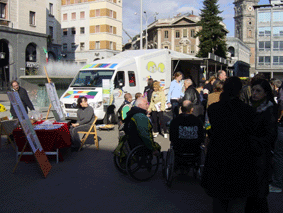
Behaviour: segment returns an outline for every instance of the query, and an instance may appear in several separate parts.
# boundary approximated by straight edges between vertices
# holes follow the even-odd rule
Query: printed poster
[[[111,88],[110,79],[102,79],[102,94],[103,104],[106,105],[110,105],[110,90]]]
[[[19,96],[18,92],[8,92],[7,94],[13,107],[18,118],[22,128],[25,134],[29,144],[40,167],[42,171],[44,176],[46,177],[49,172],[51,168],[51,165],[40,143],[32,125],[29,118],[27,113]],[[40,153],[39,155],[37,154]]]
[[[56,91],[55,84],[53,83],[45,83],[49,99],[54,109],[57,113],[61,121],[64,119],[63,111],[60,105],[60,104],[57,92]]]

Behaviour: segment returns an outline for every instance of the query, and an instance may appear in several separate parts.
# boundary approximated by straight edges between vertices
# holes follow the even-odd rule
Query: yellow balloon
[[[154,62],[150,61],[151,62],[148,62],[147,66],[147,70],[152,73],[154,73],[156,70],[156,64]]]
[[[5,112],[6,110],[6,109],[1,103],[0,105],[0,112]]]

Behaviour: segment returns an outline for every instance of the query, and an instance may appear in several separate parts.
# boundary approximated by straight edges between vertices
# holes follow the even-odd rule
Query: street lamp
[[[143,23],[142,17],[143,19],[142,15],[143,7],[141,6],[143,6],[142,2],[144,1],[142,0],[141,0],[140,13],[140,50],[144,49],[143,48],[143,36],[142,38],[143,31],[142,33],[143,29],[142,30],[143,27],[142,25]]]
[[[147,31],[148,23],[147,25],[148,20],[147,13],[145,10],[144,13],[146,17],[145,16],[146,22],[146,48],[144,49],[147,49],[148,45],[148,38]],[[152,16],[156,17],[156,15],[160,14],[156,12],[152,15]],[[151,17],[150,15],[149,19]]]

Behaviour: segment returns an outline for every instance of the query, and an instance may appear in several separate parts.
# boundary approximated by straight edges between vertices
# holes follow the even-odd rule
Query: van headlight
[[[100,108],[102,104],[102,100],[101,102],[97,102],[89,103],[90,106],[94,108]]]
[[[60,103],[61,108],[64,108],[64,104],[61,100]]]

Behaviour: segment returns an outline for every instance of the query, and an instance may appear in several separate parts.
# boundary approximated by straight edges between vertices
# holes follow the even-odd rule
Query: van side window
[[[115,78],[114,83],[115,88],[120,88],[124,86],[125,84],[125,76],[124,71],[118,71]]]
[[[129,85],[131,87],[136,86],[136,80],[134,71],[128,71]]]

